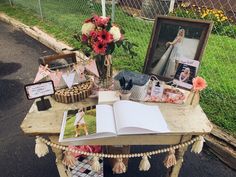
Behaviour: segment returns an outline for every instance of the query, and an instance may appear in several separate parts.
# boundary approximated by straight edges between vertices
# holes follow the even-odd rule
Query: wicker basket
[[[91,80],[88,80],[88,81],[81,83],[77,85],[72,86],[72,88],[65,88],[57,90],[53,96],[52,96],[57,102],[66,103],[66,104],[71,103],[77,102],[82,100],[86,98],[91,95],[92,91],[93,83]]]

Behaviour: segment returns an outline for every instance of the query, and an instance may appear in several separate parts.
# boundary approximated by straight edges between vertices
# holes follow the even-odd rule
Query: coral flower
[[[201,77],[196,76],[198,77],[194,78],[192,82],[193,82],[193,90],[196,91],[201,91],[207,87],[207,84],[205,80]]]
[[[99,31],[98,34],[98,40],[102,41],[104,43],[109,43],[113,41],[113,37],[110,33],[105,30],[101,30],[103,31]]]
[[[105,54],[106,50],[107,44],[102,43],[104,42],[98,41],[94,43],[92,47],[93,47],[94,52],[97,54]]]

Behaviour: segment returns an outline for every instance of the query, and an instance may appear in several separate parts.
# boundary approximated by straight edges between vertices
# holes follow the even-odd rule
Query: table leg
[[[169,170],[168,169],[167,176],[165,177],[178,177],[181,167],[182,167],[183,159],[185,152],[186,151],[188,147],[183,147],[185,148],[181,148],[177,150],[176,151],[176,156],[177,164],[174,166]],[[190,140],[192,136],[188,135],[184,136],[182,136],[180,143]]]

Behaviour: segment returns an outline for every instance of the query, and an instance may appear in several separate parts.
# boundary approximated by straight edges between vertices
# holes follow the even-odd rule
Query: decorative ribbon
[[[105,55],[104,65],[107,67],[107,71],[106,75],[107,79],[111,77],[111,69],[112,61],[111,57],[113,56],[109,55]]]

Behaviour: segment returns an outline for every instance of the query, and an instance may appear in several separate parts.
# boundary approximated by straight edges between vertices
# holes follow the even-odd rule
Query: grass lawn
[[[235,135],[236,135],[236,40],[228,37],[215,35],[211,34],[206,51],[202,61],[199,75],[203,76],[208,81],[208,87],[201,95],[201,104],[208,117],[216,124]],[[74,47],[78,46],[78,42],[71,37],[75,32],[80,30],[81,25],[86,18],[90,17],[92,10],[88,8],[77,8],[86,1],[82,0],[80,4],[76,4],[68,3],[68,1],[60,1],[60,3],[54,3],[51,1],[46,1],[42,0],[42,4],[43,14],[47,17],[43,21],[30,10],[24,10],[18,6],[13,8],[6,4],[0,4],[0,11],[4,12],[10,16],[15,18],[30,26],[36,26],[53,35],[58,39],[62,40]],[[143,64],[151,34],[153,24],[154,23],[136,19],[127,15],[118,8],[116,10],[116,23],[123,27],[126,31],[125,36],[131,41],[139,45],[136,49],[138,56],[133,59],[129,58],[122,50],[118,49],[114,54],[114,67],[117,69],[129,69],[135,71],[142,71]],[[94,6],[95,11],[100,12],[102,8],[98,5]],[[33,3],[27,4],[34,8]],[[108,9],[108,14],[110,14],[110,9]]]

